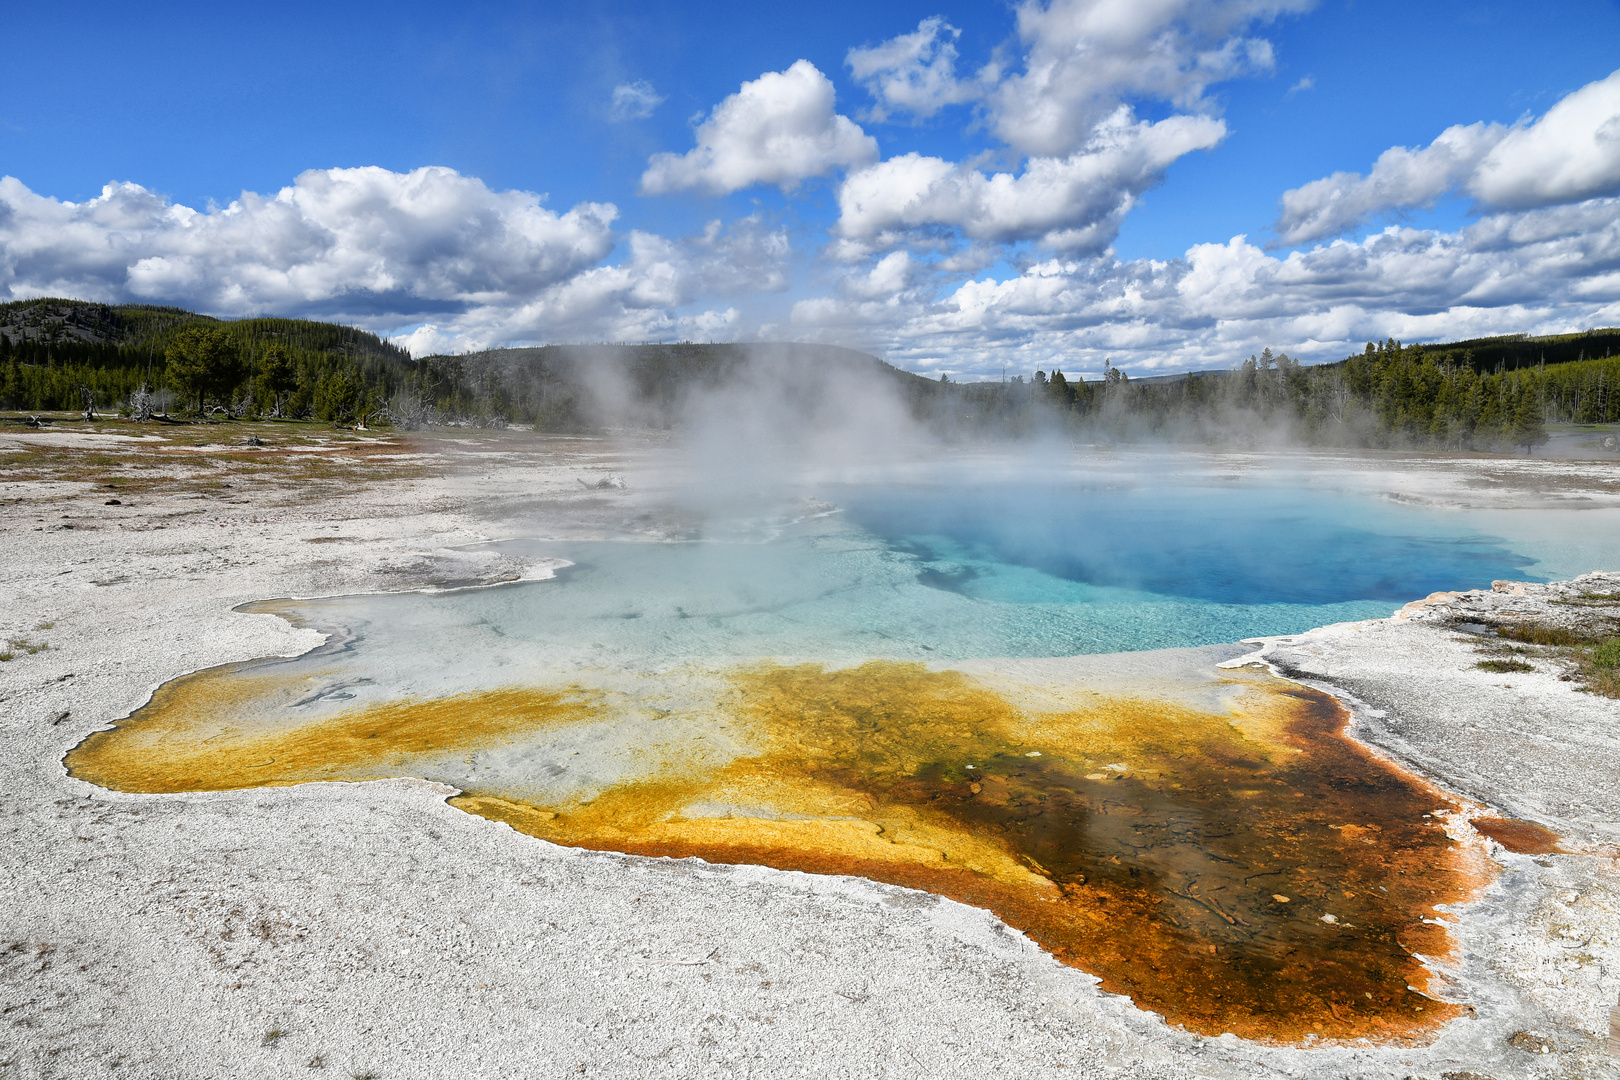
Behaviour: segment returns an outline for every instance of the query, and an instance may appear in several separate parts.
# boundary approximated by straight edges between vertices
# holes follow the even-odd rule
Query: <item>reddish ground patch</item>
[[[1482,817],[1469,820],[1470,824],[1478,831],[1496,841],[1511,852],[1535,855],[1541,854],[1562,853],[1559,835],[1533,823],[1512,819]]]

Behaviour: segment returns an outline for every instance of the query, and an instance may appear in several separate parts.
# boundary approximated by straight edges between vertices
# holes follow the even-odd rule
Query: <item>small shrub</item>
[[[1620,637],[1611,637],[1594,648],[1589,655],[1589,663],[1596,668],[1612,670],[1620,667]]]
[[[1502,674],[1514,672],[1531,672],[1535,670],[1531,664],[1515,659],[1492,659],[1478,662],[1475,666],[1480,669],[1495,673]]]

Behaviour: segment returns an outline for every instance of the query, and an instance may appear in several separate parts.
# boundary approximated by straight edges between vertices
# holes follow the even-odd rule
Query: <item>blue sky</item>
[[[1094,374],[1107,356],[1133,370],[1225,367],[1269,344],[1313,360],[1335,359],[1368,337],[1418,339],[1620,323],[1620,3],[1399,3],[1334,0],[1030,0],[1024,3],[676,3],[218,6],[38,5],[10,15],[0,143],[0,282],[14,298],[45,294],[175,303],[226,316],[279,312],[359,322],[425,351],[536,341],[796,338],[872,348],[905,367],[966,377],[1038,365]],[[883,93],[885,75],[915,88],[911,97]]]

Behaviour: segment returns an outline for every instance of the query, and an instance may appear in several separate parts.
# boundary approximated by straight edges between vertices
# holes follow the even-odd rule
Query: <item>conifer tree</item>
[[[169,379],[181,393],[196,400],[197,411],[201,413],[207,392],[227,392],[240,381],[240,362],[222,330],[195,322],[181,330],[165,353]]]
[[[278,343],[269,346],[262,361],[259,379],[261,389],[272,401],[272,416],[280,418],[285,395],[294,389],[297,384],[297,368],[285,347]]]
[[[1533,453],[1534,447],[1546,443],[1549,437],[1543,422],[1541,409],[1530,389],[1526,388],[1521,391],[1520,400],[1513,416],[1512,427],[1512,442],[1514,446],[1524,446],[1528,454]]]

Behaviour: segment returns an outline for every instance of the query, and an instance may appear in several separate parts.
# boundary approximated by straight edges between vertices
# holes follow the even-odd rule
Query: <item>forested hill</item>
[[[306,320],[258,318],[225,322],[173,307],[97,304],[60,298],[0,304],[0,408],[31,411],[99,409],[187,415],[262,415],[344,422],[391,422],[402,426],[531,424],[545,431],[578,432],[623,425],[665,427],[677,424],[693,395],[740,383],[789,401],[786,415],[805,415],[831,403],[833,395],[878,380],[922,412],[945,391],[937,384],[854,350],[807,344],[556,345],[414,359],[403,349],[352,327]]]
[[[422,400],[448,416],[502,416],[560,432],[606,425],[664,428],[678,425],[699,398],[733,391],[761,405],[785,406],[784,415],[808,416],[835,404],[835,398],[879,387],[894,391],[917,412],[926,412],[943,391],[942,385],[892,366],[871,355],[835,346],[793,343],[710,344],[682,343],[637,345],[553,345],[424,358],[422,364],[432,383]]]
[[[177,308],[47,299],[0,304],[0,410],[118,410],[132,415],[262,416],[402,426],[527,424],[550,432],[583,432],[618,426],[673,428],[696,410],[764,410],[790,424],[837,409],[875,423],[893,422],[893,412],[865,407],[895,396],[916,420],[948,436],[1003,438],[1043,432],[1088,440],[1153,440],[1194,444],[1253,443],[1495,450],[1533,447],[1546,439],[1546,423],[1620,423],[1620,329],[1544,337],[1513,336],[1428,345],[1383,341],[1336,363],[1308,366],[1267,350],[1230,369],[1135,381],[1110,366],[1100,382],[1066,377],[1058,370],[992,383],[934,382],[850,349],[808,344],[555,345],[418,358],[368,332],[341,325],[294,319],[217,320]]]
[[[223,321],[175,307],[138,305],[108,305],[49,298],[0,304],[0,407],[33,411],[82,409],[88,396],[99,410],[119,410],[143,386],[178,410],[199,398],[211,407],[240,412],[247,409],[272,410],[279,401],[285,414],[341,418],[387,398],[413,369],[409,354],[375,335],[349,326],[295,319],[263,318]]]
[[[1558,335],[1534,336],[1520,334],[1414,346],[1439,361],[1458,366],[1468,366],[1478,373],[1486,374],[1593,359],[1607,359],[1620,352],[1620,328],[1605,328]]]

